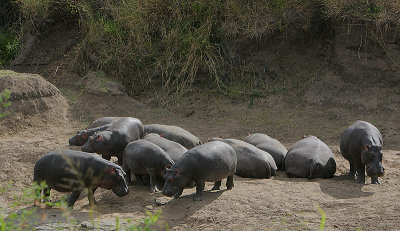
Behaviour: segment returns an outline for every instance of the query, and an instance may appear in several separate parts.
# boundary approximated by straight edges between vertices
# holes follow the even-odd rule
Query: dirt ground
[[[160,123],[178,125],[192,132],[205,143],[209,137],[218,136],[242,139],[249,133],[262,132],[278,139],[288,148],[305,134],[314,134],[327,143],[334,153],[337,163],[337,172],[332,179],[303,179],[287,178],[283,171],[270,179],[250,179],[235,177],[235,186],[232,190],[210,191],[213,183],[207,183],[203,201],[195,202],[191,199],[196,189],[185,189],[182,198],[176,199],[168,198],[159,193],[150,194],[148,186],[130,186],[131,191],[127,196],[119,198],[110,191],[98,190],[95,195],[98,204],[95,208],[91,208],[85,195],[81,196],[69,216],[62,215],[66,212],[59,208],[38,208],[30,220],[41,230],[64,229],[84,230],[96,227],[101,230],[114,229],[117,216],[123,227],[127,225],[129,220],[136,221],[144,217],[147,211],[154,212],[161,209],[162,213],[158,229],[164,229],[166,224],[171,230],[317,230],[320,226],[321,217],[319,207],[326,213],[325,230],[400,230],[400,178],[400,146],[398,130],[400,122],[398,116],[384,112],[363,113],[362,109],[335,106],[327,107],[310,104],[290,102],[278,97],[254,100],[252,107],[246,100],[237,101],[195,90],[175,106],[160,108],[154,104],[152,94],[144,95],[137,100],[124,96],[98,96],[82,94],[67,84],[58,87],[69,102],[69,114],[67,119],[60,119],[60,123],[41,123],[21,128],[13,133],[0,134],[0,149],[1,161],[0,181],[3,186],[11,183],[11,190],[0,195],[1,209],[6,212],[16,211],[11,207],[14,195],[20,196],[23,190],[31,185],[34,163],[41,156],[55,149],[77,149],[68,145],[68,140],[76,131],[85,127],[91,120],[104,116],[130,116],[139,118],[144,123]],[[340,155],[338,146],[341,132],[356,119],[362,119],[374,123],[382,132],[384,139],[384,155],[383,162],[386,174],[381,180],[382,185],[371,185],[367,177],[365,186],[357,184],[346,176],[349,170],[349,164]],[[17,208],[20,213],[22,208],[32,208],[29,203],[25,206]],[[65,194],[55,193],[55,198],[59,198]]]

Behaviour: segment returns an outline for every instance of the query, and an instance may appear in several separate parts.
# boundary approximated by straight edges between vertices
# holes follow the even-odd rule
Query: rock
[[[80,80],[80,84],[81,84],[85,87],[86,93],[95,95],[104,96],[102,95],[121,96],[126,95],[126,88],[122,85],[107,78],[104,72],[97,72],[89,71],[86,76],[85,76]]]

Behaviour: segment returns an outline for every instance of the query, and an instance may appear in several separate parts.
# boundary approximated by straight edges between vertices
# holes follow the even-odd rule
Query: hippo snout
[[[385,172],[384,171],[384,167],[381,167],[380,171],[378,173],[378,177],[380,177],[384,176]]]
[[[117,196],[122,197],[128,194],[130,191],[127,185],[125,184],[111,190],[117,195]]]

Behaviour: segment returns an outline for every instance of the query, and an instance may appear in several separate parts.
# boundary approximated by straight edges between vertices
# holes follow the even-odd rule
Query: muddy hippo
[[[266,178],[268,179],[276,174],[277,167],[274,160],[270,154],[250,144],[240,140],[234,139],[211,138],[210,141],[214,141],[218,140],[228,144],[234,149],[237,155],[237,166],[236,175],[243,177],[250,178]]]
[[[86,129],[78,131],[76,135],[69,139],[69,144],[73,146],[81,146],[85,144],[90,136],[94,134],[96,131],[100,131],[105,129],[108,127],[104,126],[114,121],[125,117],[104,117],[96,120],[91,123],[88,129]]]
[[[130,174],[132,172],[136,175],[138,180],[140,181],[140,176],[144,176],[148,175],[150,178],[150,188],[151,192],[157,192],[157,178],[164,176],[167,168],[171,168],[174,162],[168,155],[165,151],[158,146],[146,140],[142,139],[140,140],[134,141],[128,144],[125,149],[123,153],[123,169],[127,174],[127,181],[130,186],[132,184]]]
[[[384,174],[384,169],[382,165],[382,147],[383,143],[381,134],[375,126],[365,121],[358,120],[356,121],[342,133],[340,144],[340,150],[342,155],[350,164],[350,171],[349,175],[354,178],[356,174],[357,176],[356,182],[364,184],[365,182],[365,170],[367,175],[371,177],[371,184],[380,184],[377,177],[382,177]]]
[[[149,124],[144,126],[144,130],[145,134],[156,133],[165,138],[169,140],[171,140],[181,144],[183,146],[188,149],[190,149],[196,146],[201,145],[201,141],[195,136],[189,132],[177,126],[167,125],[153,124]]]
[[[260,133],[255,133],[248,136],[244,139],[244,141],[251,144],[260,149],[269,153],[273,158],[279,170],[284,170],[284,159],[286,155],[287,151],[287,150],[279,141],[264,134]]]
[[[86,188],[88,188],[88,199],[91,204],[96,203],[93,196],[97,187],[99,187],[111,190],[117,195],[121,197],[127,195],[129,192],[125,179],[126,174],[121,167],[109,161],[103,159],[93,154],[70,150],[59,150],[48,153],[35,162],[33,181],[39,184],[44,181],[46,182],[48,189],[43,189],[43,193],[48,197],[51,189],[61,192],[72,192],[67,201],[69,207],[72,207],[78,198],[81,192]]]
[[[235,174],[237,163],[237,157],[234,149],[229,145],[220,141],[212,141],[191,149],[182,156],[167,172],[165,176],[165,184],[162,190],[162,193],[167,196],[178,198],[182,193],[185,186],[192,181],[196,181],[196,193],[193,200],[202,200],[202,193],[203,193],[206,181],[211,182],[216,181],[212,190],[219,190],[221,185],[221,180],[227,177],[226,187],[229,191],[234,186],[233,179],[233,175]]]
[[[123,163],[122,158],[122,154],[125,148],[129,142],[140,139],[144,136],[143,126],[140,120],[135,118],[129,117],[125,117],[120,119],[113,121],[111,123],[101,126],[103,129],[95,132],[81,148],[82,151],[91,153],[94,152],[101,154],[104,159],[109,160],[111,159],[111,156],[116,156],[120,165]]]
[[[298,177],[311,179],[316,178],[328,178],[333,177],[336,171],[336,164],[333,153],[327,145],[316,137],[314,136],[309,136],[295,143],[286,155],[285,160],[286,174],[287,172],[288,177]]]
[[[154,144],[155,144],[164,150],[171,158],[175,163],[184,153],[188,151],[188,149],[187,149],[180,144],[176,142],[166,139],[155,133],[152,133],[145,135],[143,139],[144,139]]]

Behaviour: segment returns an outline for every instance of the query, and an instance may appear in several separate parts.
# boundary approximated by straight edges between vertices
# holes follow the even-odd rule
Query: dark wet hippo
[[[145,134],[156,133],[165,138],[176,142],[179,143],[185,147],[185,148],[190,149],[196,146],[201,145],[201,141],[195,136],[189,132],[177,126],[167,125],[153,124],[149,124],[144,126],[144,130]]]
[[[39,184],[44,181],[47,183],[48,188],[43,190],[43,193],[49,196],[51,189],[61,192],[72,192],[72,193],[67,200],[68,206],[72,207],[78,198],[81,192],[86,188],[88,188],[88,199],[91,204],[95,203],[93,195],[97,187],[99,187],[111,190],[117,195],[122,197],[128,194],[129,192],[125,179],[126,174],[121,167],[109,161],[103,159],[93,154],[70,150],[57,150],[49,153],[40,158],[36,163],[34,169],[34,176],[33,181]]]
[[[89,127],[90,128],[78,131],[76,135],[69,139],[69,144],[75,146],[81,146],[85,144],[90,136],[94,134],[96,131],[100,131],[106,129],[104,126],[114,121],[125,117],[103,117],[92,122]]]
[[[111,122],[111,123],[101,126],[102,129],[95,132],[81,148],[85,152],[94,152],[102,154],[103,159],[110,160],[111,156],[115,156],[118,157],[118,163],[122,166],[122,155],[123,151],[129,142],[140,139],[142,138],[144,133],[142,124],[140,120],[135,118],[127,117],[119,119]]]
[[[273,158],[274,159],[277,166],[279,170],[284,170],[284,159],[286,155],[287,151],[287,150],[279,141],[264,134],[260,133],[255,133],[248,136],[244,139],[244,141],[251,144],[260,149],[269,153]]]
[[[333,153],[327,145],[316,137],[314,136],[309,136],[297,142],[296,142],[286,155],[285,160],[286,174],[287,172],[288,177],[298,177],[311,179],[316,178],[328,178],[333,177],[336,171],[336,164]]]
[[[164,150],[171,158],[175,163],[184,153],[188,151],[188,149],[187,149],[180,144],[176,142],[166,139],[155,133],[152,133],[145,135],[143,139],[144,139],[154,144],[155,144]]]
[[[165,176],[165,184],[163,188],[162,193],[167,196],[173,196],[176,198],[181,195],[185,186],[192,181],[197,182],[196,193],[193,200],[201,200],[206,181],[211,182],[215,182],[213,190],[219,190],[221,185],[221,180],[227,177],[226,187],[229,191],[234,186],[233,179],[233,175],[235,174],[237,163],[237,157],[234,149],[229,145],[220,141],[212,141],[202,145],[192,148],[181,157],[172,167]]]
[[[158,146],[146,140],[142,139],[140,140],[134,141],[128,144],[125,149],[123,153],[123,168],[127,174],[127,181],[130,186],[132,184],[131,179],[130,173],[132,172],[136,175],[138,180],[140,181],[141,177],[137,177],[140,175],[143,176],[150,175],[150,188],[151,192],[158,192],[156,178],[165,175],[166,168],[170,168],[175,163],[168,155],[165,151]]]
[[[236,175],[243,177],[250,178],[266,178],[268,179],[276,174],[277,167],[274,160],[270,154],[246,142],[240,140],[234,139],[211,138],[212,141],[218,140],[228,144],[234,149],[237,155],[237,166]]]
[[[367,122],[358,120],[356,121],[342,133],[340,145],[340,149],[342,156],[350,162],[350,171],[349,175],[354,178],[355,175],[357,175],[356,183],[365,183],[365,170],[367,175],[371,177],[371,184],[380,184],[377,177],[382,177],[384,174],[384,169],[382,166],[382,145],[383,143],[381,134],[375,126]]]

